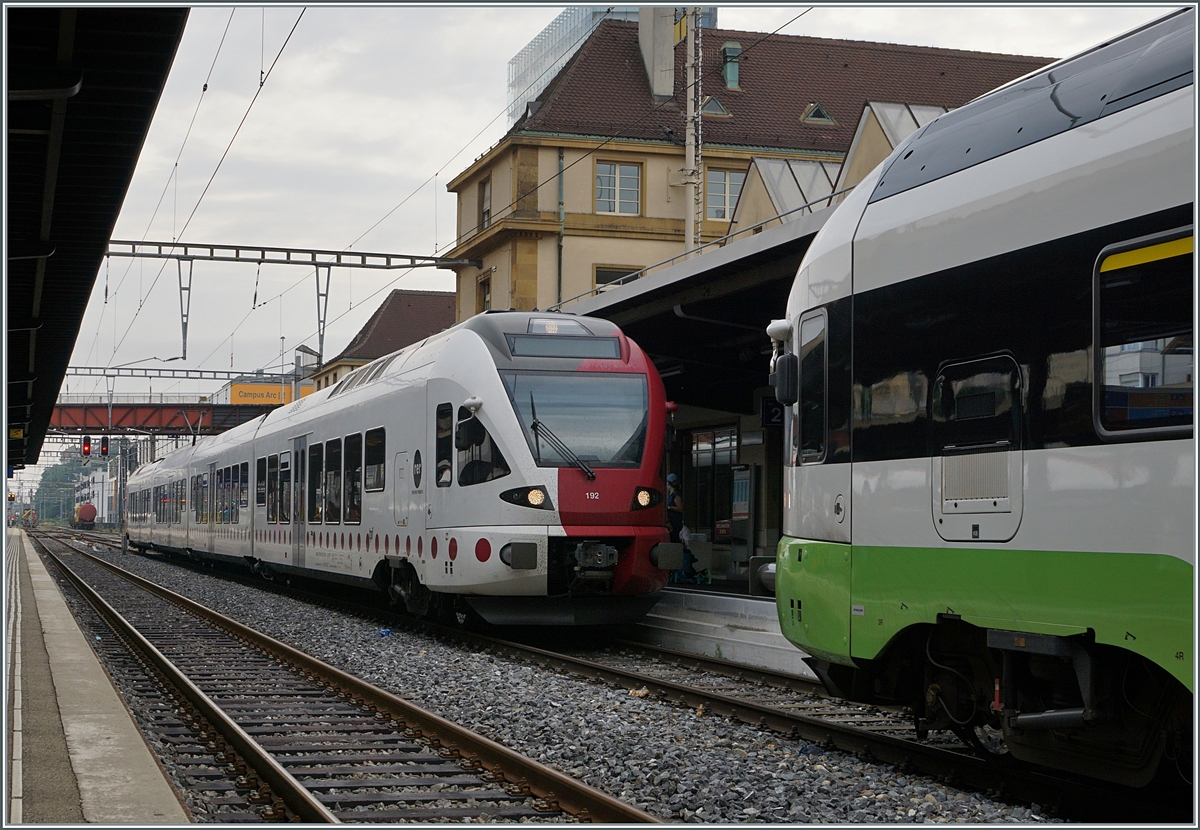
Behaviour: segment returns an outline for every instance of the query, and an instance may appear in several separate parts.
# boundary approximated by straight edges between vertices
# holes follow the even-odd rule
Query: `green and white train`
[[[1002,732],[1007,751],[1020,760],[1135,786],[1147,785],[1159,770],[1191,777],[1194,679],[1195,449],[1193,438],[1194,191],[1195,185],[1194,9],[1185,9],[1000,88],[916,131],[845,199],[815,238],[790,291],[786,319],[772,322],[772,382],[786,410],[784,534],[777,552],[776,598],[781,627],[833,693],[850,699],[911,705],[918,731],[949,728],[984,751],[988,731]]]

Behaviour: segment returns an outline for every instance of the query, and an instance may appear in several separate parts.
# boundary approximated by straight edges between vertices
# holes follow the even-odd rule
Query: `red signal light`
[[[81,443],[81,454],[85,457],[90,457],[91,453],[91,440],[90,436],[83,436]]]
[[[102,436],[100,440],[100,452],[101,456],[108,456],[109,452],[109,440],[108,436]]]

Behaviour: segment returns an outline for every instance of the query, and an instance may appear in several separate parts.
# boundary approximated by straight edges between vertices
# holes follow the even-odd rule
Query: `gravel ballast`
[[[718,823],[746,822],[957,823],[995,822],[1038,823],[1053,821],[1040,810],[1007,805],[974,793],[955,790],[925,776],[901,773],[895,768],[664,701],[631,695],[628,691],[443,642],[423,633],[385,629],[370,621],[191,571],[155,557],[100,553],[124,567],[462,725],[668,821]]]

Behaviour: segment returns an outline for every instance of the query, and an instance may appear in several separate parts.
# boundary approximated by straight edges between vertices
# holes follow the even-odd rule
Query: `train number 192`
[[[585,493],[588,500],[599,500],[600,496],[599,492],[590,491]]]

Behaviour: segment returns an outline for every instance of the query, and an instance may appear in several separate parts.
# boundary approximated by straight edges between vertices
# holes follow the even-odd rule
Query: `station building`
[[[750,556],[772,556],[780,533],[782,486],[781,418],[767,382],[769,347],[765,324],[783,313],[788,289],[804,250],[840,197],[883,160],[902,139],[940,114],[1051,62],[1048,58],[704,28],[700,31],[702,97],[698,185],[703,212],[695,252],[684,251],[691,204],[685,197],[685,41],[678,39],[672,9],[641,8],[637,21],[604,19],[500,140],[447,185],[457,197],[457,240],[446,256],[482,262],[456,268],[457,321],[489,309],[560,309],[603,316],[620,324],[653,356],[671,398],[680,404],[667,468],[681,475],[685,514],[702,565],[744,581]]]

